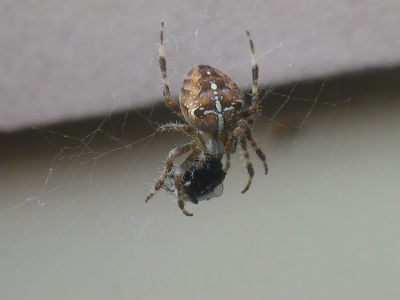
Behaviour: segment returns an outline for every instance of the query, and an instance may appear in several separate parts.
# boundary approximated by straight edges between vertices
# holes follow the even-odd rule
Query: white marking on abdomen
[[[223,109],[224,113],[226,111],[234,110],[235,108],[231,106],[229,107],[227,107]]]
[[[218,114],[213,110],[206,110],[205,112],[204,110],[204,115],[211,114]]]
[[[205,115],[209,114],[213,114],[217,115],[218,123],[218,134],[221,134],[223,132],[224,128],[224,117],[222,113],[218,113],[214,111],[216,110],[207,110],[202,113]]]
[[[222,114],[220,113],[217,114],[218,122],[218,134],[221,134],[223,132],[224,128],[224,118]]]
[[[216,100],[215,103],[217,111],[220,113],[222,112],[222,108],[221,104],[219,100]]]

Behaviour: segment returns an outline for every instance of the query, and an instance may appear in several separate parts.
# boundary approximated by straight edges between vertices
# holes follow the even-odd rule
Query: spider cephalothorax
[[[265,156],[252,138],[250,125],[255,117],[260,111],[258,89],[258,67],[255,57],[254,46],[248,30],[247,34],[252,54],[252,103],[247,108],[242,101],[239,88],[229,77],[217,69],[206,65],[200,65],[192,69],[184,80],[179,97],[179,103],[171,99],[167,78],[163,39],[164,31],[164,24],[162,21],[160,33],[159,59],[163,82],[163,93],[167,104],[177,115],[185,120],[187,124],[166,124],[159,127],[156,132],[180,131],[192,137],[193,141],[171,150],[168,156],[166,168],[163,174],[157,183],[152,193],[146,198],[146,202],[164,185],[173,168],[173,163],[176,158],[190,151],[191,152],[184,162],[173,172],[174,187],[176,191],[179,206],[185,215],[193,215],[184,209],[184,176],[193,166],[193,162],[200,160],[198,169],[204,168],[201,161],[205,162],[215,160],[221,160],[224,154],[226,155],[226,164],[224,172],[228,171],[230,164],[230,153],[235,153],[238,141],[241,146],[249,175],[248,181],[242,193],[246,192],[250,186],[254,173],[247,149],[247,140],[264,164],[266,174],[268,170]]]

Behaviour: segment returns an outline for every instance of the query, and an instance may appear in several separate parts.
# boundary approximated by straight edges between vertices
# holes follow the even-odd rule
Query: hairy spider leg
[[[193,139],[197,139],[197,136],[195,131],[192,126],[183,124],[175,123],[168,123],[166,124],[160,125],[156,130],[157,133],[163,133],[172,131],[181,132],[193,138]]]
[[[178,116],[182,117],[182,114],[178,103],[171,98],[170,93],[169,86],[167,80],[167,71],[165,55],[164,40],[164,22],[161,22],[160,36],[159,57],[159,61],[161,72],[163,84],[163,94],[165,98],[165,100],[167,104]]]
[[[181,132],[191,137],[196,145],[196,147],[204,151],[206,151],[205,150],[204,146],[200,140],[198,135],[195,129],[190,125],[175,123],[168,123],[166,124],[160,125],[156,130],[157,133],[163,133],[172,131]],[[204,159],[205,161],[205,156]]]
[[[265,172],[265,176],[268,172],[268,166],[266,161],[266,157],[262,150],[260,149],[254,140],[251,134],[251,130],[249,126],[243,122],[244,130],[246,138],[249,142],[251,146],[256,153],[259,158],[263,163]]]
[[[171,150],[168,155],[165,170],[156,184],[153,190],[147,197],[145,201],[146,202],[148,202],[154,194],[164,186],[166,180],[168,175],[171,170],[172,169],[174,160],[180,156],[194,149],[195,147],[195,143],[191,142],[193,143],[188,143],[177,147]]]
[[[174,179],[174,184],[176,189],[178,201],[178,205],[182,212],[187,216],[193,216],[193,214],[187,211],[184,207],[183,189],[182,182],[183,177],[185,174],[190,168],[192,164],[197,158],[201,152],[199,149],[194,149],[193,151],[185,160],[176,171]]]
[[[248,38],[252,56],[252,102],[251,106],[235,116],[230,123],[234,123],[242,119],[245,119],[253,115],[258,113],[260,109],[259,104],[258,81],[259,68],[258,65],[256,58],[254,44],[249,31],[246,31]]]
[[[241,193],[245,193],[249,188],[252,182],[252,180],[254,176],[254,169],[252,164],[250,160],[249,153],[247,149],[247,145],[246,140],[244,129],[240,126],[234,130],[233,134],[237,137],[238,137],[240,145],[241,145],[243,156],[245,160],[246,164],[246,166],[249,176],[248,181],[245,187],[242,191]]]
[[[249,43],[252,55],[252,105],[257,107],[257,109],[259,104],[258,83],[258,75],[259,71],[258,64],[256,58],[254,45],[249,31],[246,31],[249,41]]]

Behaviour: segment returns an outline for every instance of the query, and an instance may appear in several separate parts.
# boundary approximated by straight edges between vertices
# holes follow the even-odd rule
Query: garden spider
[[[163,187],[173,168],[174,160],[187,152],[191,152],[182,165],[174,171],[173,178],[179,206],[183,213],[188,216],[193,215],[184,208],[184,199],[183,178],[195,161],[199,160],[198,168],[202,168],[202,164],[210,158],[221,160],[224,154],[226,155],[226,163],[224,173],[228,171],[230,164],[230,154],[236,151],[237,142],[240,143],[249,176],[248,181],[242,193],[246,192],[250,186],[254,175],[254,171],[247,148],[247,140],[264,165],[266,175],[268,170],[265,156],[252,137],[250,127],[253,123],[254,118],[260,112],[258,88],[258,66],[256,61],[254,45],[248,30],[247,33],[252,54],[252,102],[249,107],[245,107],[238,87],[229,77],[217,69],[207,65],[199,65],[192,69],[184,80],[179,97],[179,103],[171,98],[167,79],[166,60],[164,54],[164,22],[162,22],[160,33],[159,60],[163,83],[163,95],[168,106],[181,118],[185,120],[186,124],[176,124],[170,123],[161,126],[155,131],[159,133],[173,131],[179,131],[193,138],[191,142],[172,149],[169,153],[164,171],[153,190],[146,198],[146,202],[159,190]]]

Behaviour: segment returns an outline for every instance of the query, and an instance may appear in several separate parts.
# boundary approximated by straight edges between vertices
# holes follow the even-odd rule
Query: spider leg
[[[183,191],[182,183],[182,179],[184,175],[184,172],[180,173],[175,174],[174,181],[175,187],[177,191],[178,203],[178,205],[182,212],[187,216],[193,216],[193,214],[189,212],[184,208]]]
[[[258,64],[256,58],[254,44],[249,31],[245,31],[248,37],[250,48],[252,55],[252,105],[235,116],[230,121],[232,124],[238,121],[238,120],[245,119],[253,115],[258,113],[260,109],[259,104],[258,81],[258,77],[259,69]]]
[[[265,171],[265,174],[269,173],[268,172],[268,166],[266,161],[266,157],[262,150],[258,147],[251,134],[251,130],[249,126],[244,124],[243,124],[244,122],[243,121],[242,126],[245,128],[244,130],[246,138],[249,142],[251,146],[256,153],[257,155],[263,163]]]
[[[230,153],[228,152],[225,153],[226,157],[226,161],[225,168],[223,170],[226,174],[228,170],[229,170],[230,166]]]
[[[157,133],[163,133],[172,131],[176,131],[181,132],[193,138],[193,139],[197,139],[196,138],[195,130],[191,127],[193,126],[183,124],[175,123],[166,123],[168,124],[164,124],[158,127],[156,130]]]
[[[194,143],[189,143],[182,145],[171,150],[168,155],[165,171],[164,172],[156,184],[153,190],[146,198],[145,202],[148,202],[153,195],[160,189],[164,186],[167,177],[173,166],[173,163],[175,159],[187,152],[194,149],[195,145]]]
[[[158,127],[156,130],[157,133],[163,133],[172,131],[176,131],[181,132],[189,136],[195,141],[197,148],[199,148],[203,150],[204,153],[205,149],[203,144],[199,139],[199,137],[195,129],[191,126],[186,124],[172,123],[168,123]],[[204,159],[205,161],[205,156]]]
[[[188,169],[190,168],[193,162],[198,156],[201,152],[197,149],[195,149],[185,160],[176,171],[174,179],[174,184],[177,192],[178,204],[179,207],[183,213],[187,216],[193,216],[193,214],[187,211],[184,207],[183,190],[182,181],[183,177]],[[198,202],[195,198],[194,200],[197,205],[196,201]]]
[[[247,36],[248,36],[250,47],[252,54],[252,106],[255,106],[257,110],[258,108],[259,103],[258,84],[258,72],[259,70],[256,58],[254,45],[249,31],[246,31]]]
[[[161,22],[160,36],[159,57],[159,61],[161,72],[163,84],[163,94],[165,98],[165,100],[167,104],[178,116],[182,117],[182,114],[179,106],[178,103],[171,98],[170,93],[169,86],[167,80],[167,72],[165,55],[164,40],[164,22]]]
[[[244,131],[242,127],[238,127],[234,130],[233,134],[238,137],[242,150],[243,156],[246,162],[246,166],[249,176],[247,184],[241,193],[245,193],[249,188],[252,182],[252,181],[254,174],[254,169],[252,164],[250,160],[249,153],[248,154],[246,139]]]

